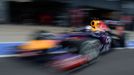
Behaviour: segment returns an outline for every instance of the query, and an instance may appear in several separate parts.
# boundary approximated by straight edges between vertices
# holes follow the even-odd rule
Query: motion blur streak
[[[65,59],[57,61],[54,61],[53,63],[53,67],[54,67],[60,70],[65,71],[73,69],[87,63],[89,60],[90,62],[89,57],[78,55],[80,56],[72,57]]]

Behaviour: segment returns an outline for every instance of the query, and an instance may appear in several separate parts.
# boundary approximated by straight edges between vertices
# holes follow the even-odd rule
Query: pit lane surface
[[[102,56],[101,57],[97,62],[98,63],[95,63],[86,67],[71,73],[69,74],[72,75],[134,75],[134,51],[133,49],[129,50],[125,50],[121,49],[123,50],[116,50],[107,54],[106,54]],[[0,75],[55,75],[55,73],[51,73],[46,71],[44,67],[41,65],[34,64],[34,65],[27,61],[19,61],[13,58],[0,58]],[[57,74],[60,75],[60,74],[61,73]]]

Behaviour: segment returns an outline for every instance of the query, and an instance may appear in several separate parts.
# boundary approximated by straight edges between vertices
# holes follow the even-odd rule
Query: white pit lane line
[[[26,41],[19,41],[17,42],[0,42],[0,44],[6,44],[17,43],[26,43]]]
[[[112,49],[117,50],[125,50],[123,49],[127,50],[131,50],[134,49],[134,47],[120,47],[116,48],[112,48]]]
[[[4,58],[15,57],[20,57],[20,55],[18,54],[11,54],[7,55],[0,55],[0,58]]]

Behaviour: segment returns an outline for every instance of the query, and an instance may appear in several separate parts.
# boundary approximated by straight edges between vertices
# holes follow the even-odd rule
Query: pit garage
[[[9,19],[11,23],[21,23],[19,24],[26,23],[41,24],[45,24],[49,25],[54,24],[54,20],[56,20],[56,17],[60,15],[63,11],[64,13],[64,7],[65,9],[66,5],[67,4],[55,1],[46,0],[44,1],[38,1],[24,2],[12,1],[8,1],[9,9],[9,15],[10,19]]]

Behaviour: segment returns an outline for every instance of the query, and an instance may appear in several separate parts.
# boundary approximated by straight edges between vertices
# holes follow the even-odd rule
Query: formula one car
[[[101,38],[99,39],[90,35],[90,32],[84,32],[80,31],[67,33],[62,33],[56,34],[45,31],[37,31],[34,35],[34,39],[24,44],[17,47],[18,49],[18,54],[22,55],[22,57],[39,56],[44,57],[43,61],[44,60],[45,60],[50,63],[48,64],[52,66],[50,67],[54,67],[61,70],[69,70],[75,68],[84,64],[89,63],[93,60],[97,59],[99,55],[110,51],[112,41],[111,43],[111,41],[108,40],[112,40],[112,38],[106,39],[104,40],[110,42],[106,43],[103,43],[103,40],[105,39]],[[111,37],[111,35],[106,32],[105,32],[108,37]],[[102,22],[100,21],[92,21],[95,22],[94,25],[97,22]]]

